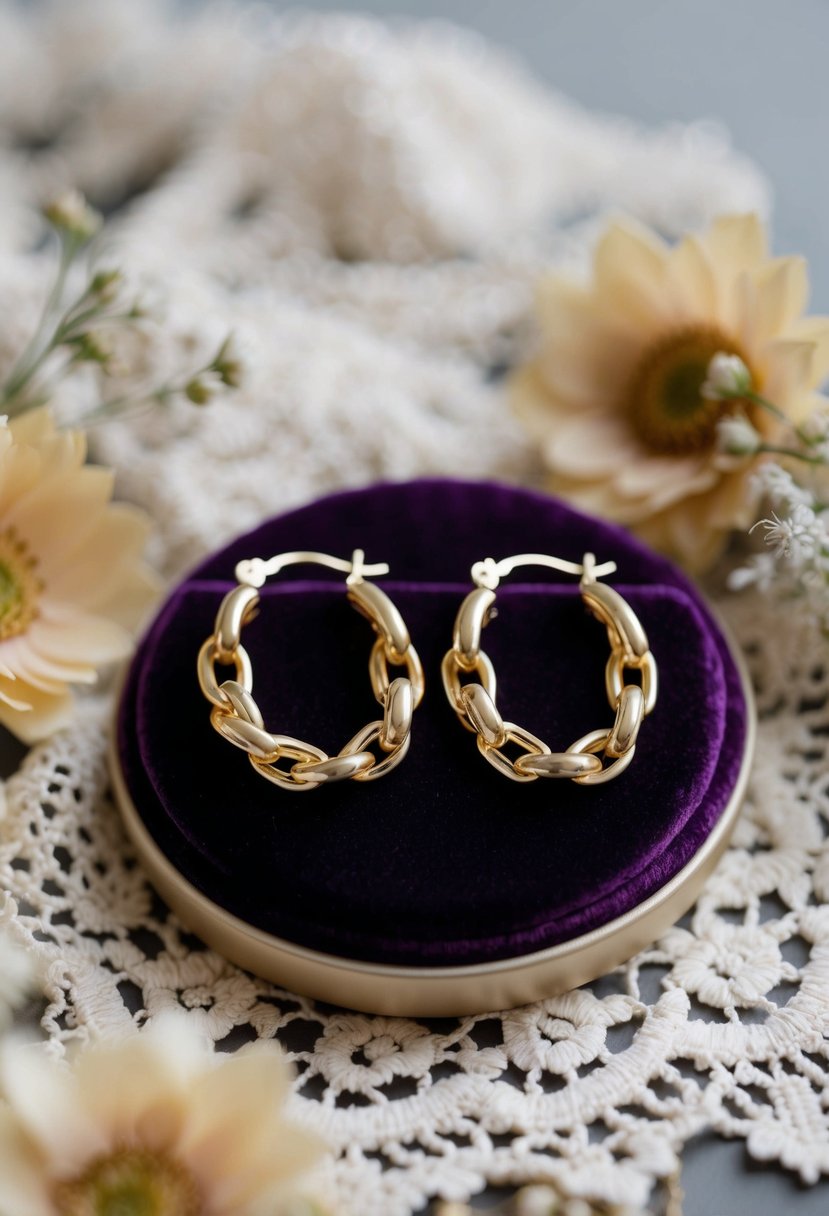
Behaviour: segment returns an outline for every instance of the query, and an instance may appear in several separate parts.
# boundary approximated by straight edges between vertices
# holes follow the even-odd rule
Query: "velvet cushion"
[[[584,516],[552,498],[495,484],[419,481],[338,494],[267,522],[206,560],[173,591],[139,646],[125,685],[119,713],[119,749],[128,790],[153,837],[186,879],[209,898],[251,924],[302,945],[347,957],[402,964],[457,965],[526,954],[588,932],[639,904],[679,871],[704,841],[729,801],[740,767],[746,734],[746,708],[737,671],[720,631],[692,584],[672,566],[617,528]],[[402,611],[425,668],[428,691],[415,717],[410,754],[395,772],[373,783],[346,782],[299,795],[280,790],[257,774],[244,755],[215,733],[195,676],[195,658],[241,558],[306,547],[345,556],[364,547],[368,561],[389,561],[391,574],[378,580]],[[486,763],[445,699],[438,670],[474,560],[536,550],[578,560],[588,550],[620,567],[608,581],[627,597],[648,632],[661,677],[658,704],[643,726],[633,763],[618,780],[594,787],[546,779],[527,785],[509,782]],[[333,754],[364,724],[379,716],[366,673],[372,630],[347,602],[342,580],[320,566],[289,569],[263,589],[260,613],[243,631],[255,672],[254,693],[270,730],[303,738]],[[501,584],[498,617],[486,630],[483,642],[497,669],[501,712],[561,750],[588,730],[613,724],[602,679],[609,648],[604,627],[586,613],[574,578],[528,567]]]

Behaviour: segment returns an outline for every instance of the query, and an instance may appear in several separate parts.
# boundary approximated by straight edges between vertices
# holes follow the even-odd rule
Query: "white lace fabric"
[[[110,203],[143,189],[114,222],[113,248],[149,288],[161,283],[169,299],[166,324],[133,345],[134,376],[198,360],[231,327],[247,351],[250,374],[242,390],[200,411],[188,406],[97,429],[95,454],[117,466],[121,492],[151,510],[156,522],[155,559],[171,577],[222,541],[268,515],[342,486],[435,473],[527,480],[536,476],[535,457],[506,408],[490,369],[519,350],[527,330],[533,280],[541,265],[581,261],[604,208],[626,209],[673,233],[726,209],[767,206],[760,174],[707,127],[650,132],[589,114],[545,91],[488,46],[444,27],[385,28],[357,18],[243,19],[230,7],[183,19],[150,4],[88,2],[28,14],[0,4],[0,299],[5,300],[0,372],[19,349],[44,286],[43,256],[25,254],[29,206],[69,180]],[[588,988],[517,1010],[429,1023],[335,1011],[246,974],[194,940],[154,894],[133,856],[109,793],[105,752],[112,693],[83,701],[76,726],[35,749],[8,783],[0,828],[0,886],[9,893],[1,916],[45,963],[49,1005],[43,1024],[53,1050],[98,1034],[130,1033],[162,1009],[181,1005],[223,1049],[257,1037],[281,1041],[298,1065],[294,1112],[330,1139],[332,1177],[343,1210],[370,1216],[404,1216],[435,1194],[460,1198],[492,1185],[558,1178],[571,1190],[620,1202],[645,1202],[656,1180],[673,1173],[684,1142],[706,1128],[743,1139],[754,1158],[781,1163],[810,1183],[829,1172],[829,795],[826,774],[829,680],[808,638],[756,595],[722,601],[757,681],[762,719],[752,787],[730,847],[689,918],[625,966]],[[79,380],[57,402],[68,414],[93,386]]]

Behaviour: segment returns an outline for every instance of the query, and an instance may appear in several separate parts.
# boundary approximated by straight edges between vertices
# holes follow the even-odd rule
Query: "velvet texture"
[[[544,496],[500,485],[422,480],[336,495],[266,523],[205,561],[174,591],[148,631],[130,669],[119,711],[119,745],[127,785],[150,832],[184,877],[211,899],[252,925],[306,946],[347,957],[410,965],[459,965],[527,954],[588,932],[639,904],[678,872],[703,843],[728,802],[741,765],[747,712],[736,670],[718,629],[689,580],[623,532]],[[396,771],[373,783],[346,782],[300,795],[282,791],[257,775],[245,756],[215,733],[195,676],[195,658],[241,558],[306,547],[345,556],[364,547],[368,561],[389,561],[391,574],[378,580],[402,612],[425,667],[428,691],[415,717],[410,754]],[[620,568],[609,580],[633,605],[648,633],[660,674],[659,703],[643,726],[633,763],[619,779],[596,788],[545,779],[524,786],[508,781],[487,764],[445,700],[438,670],[474,560],[536,550],[578,560],[587,549]],[[374,634],[346,600],[343,582],[320,566],[290,568],[263,589],[260,613],[243,631],[255,672],[254,694],[270,729],[308,740],[333,754],[365,723],[379,716],[365,666]],[[529,567],[504,582],[498,593],[499,616],[485,630],[484,645],[497,667],[501,712],[561,750],[589,729],[612,725],[602,680],[608,647],[605,629],[584,610],[575,579]]]

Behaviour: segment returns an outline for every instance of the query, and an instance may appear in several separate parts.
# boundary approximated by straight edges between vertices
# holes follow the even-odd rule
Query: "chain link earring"
[[[542,778],[569,778],[578,784],[597,785],[618,777],[631,764],[643,718],[653,710],[657,697],[657,667],[643,627],[630,605],[615,589],[597,580],[617,569],[612,561],[597,567],[594,556],[587,553],[581,565],[544,554],[521,554],[497,562],[490,558],[472,565],[471,576],[476,586],[463,600],[455,621],[452,646],[441,663],[445,693],[463,726],[476,735],[480,753],[499,773],[515,781],[527,782]],[[616,719],[611,727],[590,731],[561,752],[553,752],[546,743],[517,724],[503,719],[496,705],[496,674],[491,660],[481,646],[481,633],[493,615],[499,581],[520,566],[539,565],[580,576],[579,590],[586,607],[606,626],[611,650],[605,673],[606,694]],[[524,751],[513,761],[502,749],[510,742]],[[639,671],[641,684],[626,682],[626,670]],[[462,685],[461,675],[478,677]]]
[[[388,574],[387,564],[365,565],[363,550],[356,550],[350,561],[315,552],[299,551],[280,554],[266,561],[255,557],[238,563],[235,572],[239,584],[224,597],[217,614],[213,634],[201,645],[196,666],[202,693],[211,704],[210,721],[215,730],[235,746],[245,751],[256,772],[280,787],[296,793],[346,779],[366,782],[385,776],[405,758],[410,745],[413,714],[424,694],[423,668],[401,614],[382,589],[364,577]],[[253,674],[250,659],[241,642],[242,629],[252,617],[260,601],[259,591],[268,577],[298,563],[313,563],[346,573],[347,599],[369,620],[377,636],[369,658],[369,679],[384,716],[367,724],[334,756],[296,738],[268,731],[252,694]],[[235,679],[218,680],[216,664],[235,667]],[[404,667],[407,674],[393,677],[389,668]],[[377,744],[379,756],[368,749]],[[282,760],[290,761],[288,767],[279,767]]]

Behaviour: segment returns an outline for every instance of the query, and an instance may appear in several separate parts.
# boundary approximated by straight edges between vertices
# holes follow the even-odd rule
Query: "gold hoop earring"
[[[256,771],[277,786],[297,793],[342,780],[373,781],[392,771],[405,757],[410,745],[413,714],[424,694],[423,668],[401,615],[384,591],[364,578],[389,573],[387,564],[365,565],[363,550],[356,550],[350,561],[315,552],[299,551],[280,554],[266,561],[256,558],[239,562],[234,571],[238,584],[225,596],[216,616],[214,632],[201,646],[196,664],[201,691],[211,704],[210,722],[220,735],[245,752]],[[252,694],[253,674],[250,659],[241,642],[242,629],[254,615],[260,600],[259,591],[268,577],[298,563],[315,563],[346,573],[347,599],[369,620],[377,636],[369,657],[369,677],[376,699],[383,708],[383,717],[366,725],[333,757],[312,745],[286,735],[269,733]],[[219,682],[215,664],[235,667],[235,678]],[[405,667],[406,674],[392,678],[389,667]],[[287,768],[278,767],[280,759],[292,762]],[[376,743],[381,756],[367,749]]]
[[[653,710],[657,697],[657,667],[644,630],[632,608],[617,591],[597,579],[616,570],[614,561],[597,566],[593,554],[587,553],[581,565],[544,554],[522,554],[497,562],[490,558],[474,564],[470,573],[476,586],[463,600],[455,622],[452,647],[442,661],[442,679],[448,700],[465,728],[476,734],[479,751],[497,771],[515,781],[527,782],[542,778],[569,778],[578,784],[597,785],[618,777],[632,761],[642,720]],[[615,718],[612,728],[592,730],[561,752],[553,752],[541,739],[512,722],[504,721],[496,705],[496,674],[491,661],[481,646],[481,633],[494,614],[496,591],[501,579],[519,566],[538,565],[580,576],[579,590],[586,607],[606,626],[611,650],[605,673],[606,693]],[[513,761],[501,749],[509,742],[523,749],[523,754]],[[630,669],[640,672],[641,684],[626,683],[625,672]],[[462,685],[461,675],[479,677]]]

